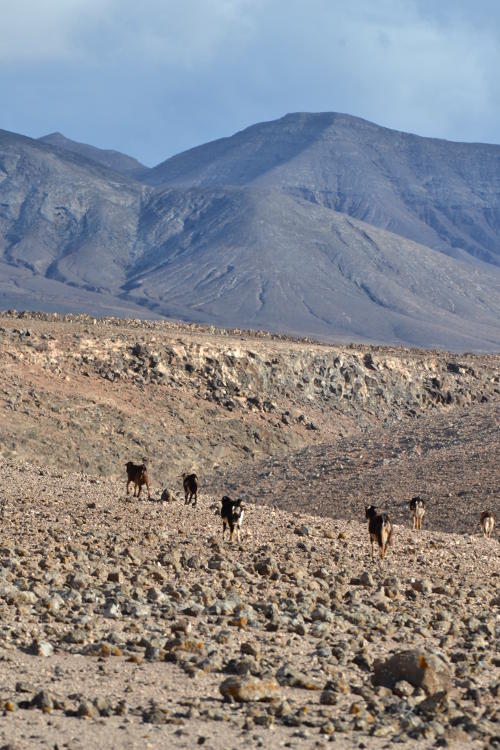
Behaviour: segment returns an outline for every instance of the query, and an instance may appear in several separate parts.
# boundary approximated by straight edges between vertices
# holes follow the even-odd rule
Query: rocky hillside
[[[151,185],[192,187],[251,186],[261,189],[284,191],[322,205],[451,255],[460,256],[462,251],[497,265],[500,261],[497,239],[500,217],[500,192],[498,182],[500,163],[500,145],[457,143],[395,131],[347,114],[327,112],[322,113],[291,113],[277,120],[256,124],[227,138],[204,144],[175,156],[144,173],[143,179]]]
[[[462,355],[404,349],[350,345],[341,347],[239,331],[226,331],[163,322],[98,320],[87,317],[13,314],[0,317],[0,349],[3,365],[0,375],[1,449],[3,457],[31,460],[102,475],[122,476],[125,461],[148,458],[156,482],[170,481],[192,466],[204,474],[217,468],[289,454],[290,450],[328,442],[399,421],[410,431],[423,415],[456,415],[480,405],[499,401],[499,360],[497,356]]]

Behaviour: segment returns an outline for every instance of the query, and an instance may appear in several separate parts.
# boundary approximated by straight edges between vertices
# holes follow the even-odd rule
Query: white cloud
[[[2,4],[0,24],[2,32],[0,47],[0,60],[15,64],[72,59],[79,54],[78,45],[75,45],[75,36],[80,29],[95,27],[99,20],[112,4],[112,0],[43,0],[15,0]]]
[[[142,157],[150,162],[197,143],[231,133],[257,121],[278,117],[289,111],[344,111],[394,128],[451,139],[500,141],[500,30],[500,7],[495,0],[438,0],[273,0],[131,0],[15,0],[3,3],[1,16],[0,75],[4,105],[2,126],[28,133],[68,128],[68,135],[137,153],[138,138],[144,146]]]
[[[136,55],[142,63],[167,64],[189,69],[197,64],[210,62],[216,54],[224,54],[224,49],[243,40],[248,33],[252,33],[252,16],[266,0],[144,0],[140,3],[135,0],[43,0],[17,0],[1,10],[2,41],[0,45],[0,60],[12,63],[56,62],[60,61],[91,62],[106,64],[127,60],[132,63]]]

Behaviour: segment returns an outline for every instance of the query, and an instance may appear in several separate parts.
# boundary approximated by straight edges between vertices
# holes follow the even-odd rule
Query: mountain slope
[[[102,149],[86,144],[74,141],[65,137],[64,135],[58,132],[54,132],[38,139],[40,141],[49,145],[75,153],[92,160],[129,177],[133,177],[140,172],[142,176],[147,173],[148,169],[136,159],[120,152],[113,150]]]
[[[500,145],[458,143],[421,137],[384,128],[359,118],[333,113],[310,114],[297,113],[287,115],[279,120],[257,124],[232,136],[200,146],[173,157],[141,176],[143,180],[154,186],[252,186],[285,191],[318,203],[457,257],[464,257],[464,253],[491,263],[500,264]]]
[[[0,130],[0,306],[133,315],[157,315],[213,323],[226,327],[255,327],[333,339],[399,343],[452,349],[493,350],[500,348],[500,269],[493,265],[461,261],[285,191],[261,186],[151,189],[82,155]]]
[[[132,253],[140,207],[146,188],[80,155],[54,148],[31,139],[0,131],[0,258],[15,266],[23,266],[40,275],[84,287],[94,291],[110,288],[119,284]]]
[[[129,300],[146,300],[158,312],[175,317],[219,324],[258,327],[329,337],[457,348],[498,348],[500,341],[500,270],[461,262],[331,210],[281,193],[245,189],[184,191],[173,189],[152,197],[139,225],[140,243],[156,249],[143,253],[135,267],[130,269],[126,289]]]

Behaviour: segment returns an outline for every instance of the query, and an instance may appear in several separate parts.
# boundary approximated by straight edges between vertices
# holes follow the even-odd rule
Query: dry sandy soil
[[[218,332],[196,326],[6,315],[0,319],[0,493],[1,509],[0,562],[0,747],[32,748],[246,747],[390,747],[394,742],[422,747],[499,747],[500,644],[500,577],[498,528],[488,542],[479,534],[478,513],[489,507],[499,516],[499,357],[363,347],[333,347],[237,332]],[[366,501],[388,510],[395,525],[394,542],[384,562],[372,561],[363,510]],[[218,510],[222,493],[244,497],[246,509],[241,543],[222,541]],[[124,462],[149,457],[153,500],[125,497]],[[184,505],[179,474],[184,467],[197,469],[202,485],[197,509]],[[406,502],[416,492],[428,500],[423,532],[413,532]],[[177,493],[176,502],[158,502],[165,486]],[[378,663],[408,650],[412,656],[398,656],[382,670]]]

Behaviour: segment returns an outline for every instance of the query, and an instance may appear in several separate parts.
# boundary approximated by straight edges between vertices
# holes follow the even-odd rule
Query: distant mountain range
[[[191,149],[149,169],[130,156],[71,141],[57,132],[37,140],[0,130],[0,307],[86,311],[101,314],[172,317],[231,327],[255,327],[334,340],[359,340],[454,349],[500,350],[500,146],[446,142],[393,131],[346,114],[290,114],[277,121],[255,125],[232,136]]]

